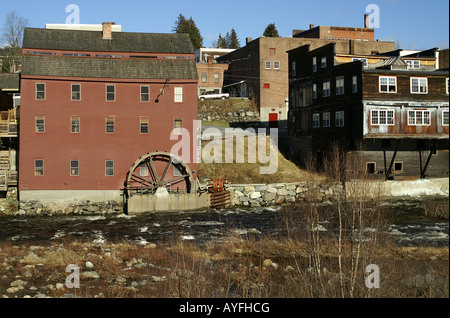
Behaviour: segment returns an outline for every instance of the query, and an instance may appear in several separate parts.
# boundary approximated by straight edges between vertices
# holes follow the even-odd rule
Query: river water
[[[293,205],[284,207],[235,208],[189,212],[151,213],[136,215],[96,215],[28,216],[0,217],[0,242],[10,242],[14,244],[51,244],[60,241],[67,241],[76,240],[84,242],[100,243],[109,242],[114,243],[127,242],[142,245],[180,240],[203,242],[225,239],[231,235],[242,236],[280,236],[285,232],[286,225],[283,221],[285,213],[298,213],[305,208],[300,205]],[[416,199],[383,201],[382,205],[389,210],[392,220],[386,231],[400,244],[418,246],[448,246],[449,225],[448,220],[428,218],[424,215],[423,201]],[[320,231],[333,231],[330,224],[325,220],[320,225]],[[306,229],[306,221],[298,217],[296,227]],[[438,200],[448,201],[448,198]]]

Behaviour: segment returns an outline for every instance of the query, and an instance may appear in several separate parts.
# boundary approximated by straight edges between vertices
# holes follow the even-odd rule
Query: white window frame
[[[219,83],[220,81],[220,74],[218,73],[214,73],[214,83]]]
[[[395,76],[379,76],[379,92],[382,93],[397,93],[397,77]],[[395,88],[395,90],[394,91],[390,91],[389,88],[390,86],[394,86]],[[382,84],[382,79],[386,79],[386,84]],[[384,91],[382,90],[382,86],[386,86],[386,91]],[[390,83],[392,79],[393,81],[394,79],[394,84]]]
[[[267,70],[271,69],[271,61],[265,61],[265,69]]]
[[[35,176],[44,176],[44,159],[35,159],[34,162],[34,170]],[[38,162],[42,164],[38,166],[37,164]],[[40,173],[38,172],[43,171]]]
[[[140,102],[143,103],[149,103],[150,101],[150,86],[148,85],[141,85],[140,88]],[[146,92],[142,92],[143,88],[147,88],[148,91]],[[147,100],[144,99],[147,98]]]
[[[391,126],[395,125],[395,111],[392,109],[372,109],[370,112],[370,122],[372,126]]]
[[[280,61],[274,61],[273,64],[273,69],[279,70],[280,68]]]
[[[313,99],[317,99],[317,84],[313,84],[312,87],[312,95]]]
[[[45,133],[46,129],[45,124],[45,116],[35,116],[35,132],[38,133]],[[42,122],[38,123],[38,120]]]
[[[149,134],[149,118],[140,118],[140,124],[139,128],[140,134],[144,134],[145,135]],[[145,130],[146,128],[146,132]]]
[[[408,110],[407,113],[407,122],[408,126],[430,126],[431,124],[431,114],[430,110]],[[421,119],[421,123],[419,122],[419,118]],[[425,120],[426,118],[427,117],[427,121]],[[424,116],[427,114],[428,116]],[[413,116],[410,115],[413,114]],[[420,116],[417,115],[420,114]]]
[[[114,176],[115,171],[114,166],[114,160],[105,160],[105,176]],[[112,163],[112,167],[111,165]]]
[[[183,101],[183,87],[175,87],[174,90],[174,102],[177,103],[182,103]]]
[[[105,132],[108,134],[114,134],[115,132],[115,117],[106,117],[105,122]],[[112,131],[108,131],[108,128],[111,128],[112,126]],[[108,125],[108,123],[112,123],[112,125]],[[109,121],[110,120],[112,121]]]
[[[331,127],[331,113],[329,112],[324,112],[322,115],[322,119],[323,127]]]
[[[46,100],[46,84],[44,83],[36,83],[35,88],[35,100]],[[43,90],[38,90],[38,85],[43,85]],[[38,98],[38,94],[40,94],[38,93],[43,94],[43,98]]]
[[[323,84],[323,97],[330,97],[331,95],[331,82],[329,81],[324,81]]]
[[[315,128],[320,128],[320,113],[313,113],[312,122],[312,127]]]
[[[106,87],[106,102],[115,102],[116,100],[116,86],[111,84],[107,84]],[[112,94],[114,98],[115,99],[110,100],[107,98]],[[109,88],[111,87],[113,88],[113,92],[108,92],[108,88]]]
[[[202,83],[206,83],[207,81],[207,72],[202,72]]]
[[[344,127],[345,125],[345,112],[343,111],[337,111],[335,114],[335,126],[338,127]]]
[[[312,68],[313,72],[317,72],[317,56],[314,56],[312,60]]]
[[[70,160],[70,176],[78,176],[80,175],[80,171],[79,160]],[[76,165],[72,165],[75,164],[76,162]]]
[[[428,78],[424,77],[411,77],[410,80],[410,90],[411,94],[428,94]],[[414,92],[413,89],[414,86],[413,83],[416,79],[417,81],[417,90],[419,91]],[[421,91],[421,87],[422,88],[425,87],[425,91]],[[423,82],[424,80],[424,84]]]
[[[71,119],[71,133],[75,134],[80,133],[80,123],[81,121],[79,116],[72,116]]]
[[[352,76],[352,91],[353,93],[357,93],[358,89],[358,76]]]
[[[366,58],[352,58],[353,63],[355,61],[362,61],[363,68],[367,68],[368,66],[368,59]]]
[[[173,133],[176,135],[181,135],[182,133],[183,124],[183,120],[181,119],[174,119],[174,126]],[[181,122],[181,126],[179,127],[178,128],[176,124],[177,122]]]
[[[442,126],[449,126],[449,109],[443,109],[442,112]],[[445,123],[445,119],[447,119],[447,123]]]
[[[323,57],[321,57],[321,68],[326,68],[327,66],[327,57],[325,56]]]
[[[73,83],[75,84],[71,84],[71,101],[81,101],[81,84],[77,83]],[[77,92],[74,92],[74,87],[74,86],[78,86],[79,87],[79,91]],[[78,93],[79,95],[79,97],[78,98],[74,98],[74,94]]]
[[[448,96],[449,92],[449,78],[446,78],[446,93]]]
[[[407,60],[405,61],[407,65],[408,70],[409,69],[420,69],[421,65],[420,60]]]
[[[344,89],[345,81],[345,77],[343,76],[338,76],[340,77],[336,77],[336,95],[344,95],[345,93],[345,87]]]

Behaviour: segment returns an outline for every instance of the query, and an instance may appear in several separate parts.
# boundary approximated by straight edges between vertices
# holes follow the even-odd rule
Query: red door
[[[278,113],[269,113],[269,127],[272,128],[278,128]]]

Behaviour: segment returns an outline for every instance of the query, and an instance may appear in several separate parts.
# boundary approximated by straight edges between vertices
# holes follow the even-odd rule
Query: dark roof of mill
[[[4,73],[0,74],[0,89],[3,90],[18,91],[19,89],[19,74],[17,73],[12,74],[10,73]]]
[[[109,52],[157,53],[166,53],[193,54],[194,50],[188,34],[164,33],[141,33],[119,32],[112,32],[112,39],[108,40],[104,40],[101,31],[66,30],[50,29],[26,28],[24,31],[23,44],[23,48],[30,49],[40,49],[84,51]]]
[[[67,77],[109,78],[124,79],[188,79],[197,80],[198,78],[195,60],[149,60],[127,59],[110,59],[88,58],[72,58],[40,56],[34,56],[24,55],[23,62],[22,75],[35,75],[44,76]]]

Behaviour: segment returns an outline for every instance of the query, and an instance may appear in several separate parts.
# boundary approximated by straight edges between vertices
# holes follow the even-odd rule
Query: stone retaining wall
[[[337,196],[344,196],[343,185],[338,183],[326,184],[302,182],[300,183],[285,183],[267,184],[239,185],[231,185],[227,187],[231,194],[231,206],[256,206],[277,205],[287,203],[303,202],[307,199],[313,199],[316,201],[326,201]]]

